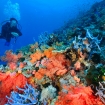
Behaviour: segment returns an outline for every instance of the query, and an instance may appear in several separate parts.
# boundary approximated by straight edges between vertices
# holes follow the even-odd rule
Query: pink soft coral
[[[9,62],[11,63],[8,63],[8,65],[11,70],[15,70],[17,68],[17,64],[13,62]]]
[[[22,53],[18,53],[17,55],[15,54],[10,50],[9,50],[5,52],[5,55],[1,57],[1,60],[5,62],[7,62],[8,65],[11,70],[15,70],[17,66],[17,63],[20,57],[21,58],[22,57]]]
[[[56,105],[104,105],[100,100],[100,99],[95,97],[93,94],[93,92],[90,87],[86,87],[83,86],[79,87],[69,87],[68,89],[68,93],[67,94],[62,92],[58,95],[61,95],[59,96],[57,102],[56,100]]]
[[[3,56],[2,55],[1,60],[9,63],[12,62],[16,63],[21,56],[22,58],[22,54],[20,52],[18,55],[14,54],[13,53],[11,50],[9,50],[5,52],[5,56]]]

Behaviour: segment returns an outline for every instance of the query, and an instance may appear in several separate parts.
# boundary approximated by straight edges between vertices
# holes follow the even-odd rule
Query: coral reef
[[[105,14],[105,10],[104,6],[105,2],[104,0],[100,2],[93,5],[91,9],[84,14],[84,16],[78,16],[78,18],[72,21],[70,21],[61,28],[57,30],[50,34],[46,32],[42,33],[39,37],[39,41],[29,45],[17,50],[15,53],[10,50],[6,51],[5,55],[0,58],[0,60],[6,62],[6,65],[0,65],[0,105],[30,105],[34,104],[41,105],[78,105],[105,105],[105,94],[104,96],[105,88],[105,82],[104,84],[105,78],[105,46],[104,48],[105,40]]]

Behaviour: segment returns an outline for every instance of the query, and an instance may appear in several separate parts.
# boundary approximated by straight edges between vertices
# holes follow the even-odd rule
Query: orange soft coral
[[[55,76],[60,76],[64,75],[67,71],[66,67],[67,67],[66,59],[65,59],[64,55],[63,55],[59,53],[57,54],[56,55],[51,57],[52,58],[47,59],[43,58],[41,64],[45,67],[47,68],[42,70],[44,70],[43,74],[41,71],[40,73],[40,71],[39,69],[37,73],[36,71],[35,77],[39,79],[40,79],[45,75],[49,77],[49,78],[53,78]]]
[[[23,88],[27,81],[27,79],[23,76],[25,75],[13,73],[11,74],[7,74],[9,75],[2,73],[0,73],[0,99],[4,99],[1,101],[5,100],[5,96],[7,95],[11,95],[10,94],[12,90],[17,90],[16,86],[21,87],[19,88]],[[0,104],[0,105],[4,105],[5,104]]]
[[[51,48],[50,46],[49,48],[44,50],[44,55],[48,58],[50,58],[56,54],[52,52],[53,50],[52,46]]]
[[[20,70],[22,68],[24,68],[25,64],[22,62],[20,62],[19,66]]]
[[[36,85],[35,82],[36,78],[32,76],[28,78],[27,79],[27,83],[30,84],[35,88],[37,87],[37,83]]]
[[[50,78],[54,78],[56,76],[60,76],[64,75],[67,71],[67,67],[70,66],[70,62],[67,61],[69,60],[66,60],[64,55],[60,53],[54,53],[54,55],[52,55],[48,58],[44,58],[40,60],[42,61],[37,61],[36,64],[36,66],[39,66],[41,64],[43,68],[44,66],[44,69],[41,69],[41,68],[35,73],[35,77],[38,79],[42,79],[44,75],[48,76]]]
[[[42,79],[46,72],[46,69],[39,69],[38,72],[35,73],[35,77],[40,80],[41,79]]]
[[[44,56],[42,52],[38,50],[35,52],[35,53],[30,55],[31,60],[30,61],[31,63],[35,63],[36,61],[42,59],[40,58]]]
[[[61,95],[59,96],[57,101],[56,101],[55,105],[104,105],[100,100],[100,99],[95,97],[93,94],[93,92],[91,88],[89,87],[79,86],[81,87],[69,87],[68,89],[68,93],[67,94],[62,92],[58,95]]]

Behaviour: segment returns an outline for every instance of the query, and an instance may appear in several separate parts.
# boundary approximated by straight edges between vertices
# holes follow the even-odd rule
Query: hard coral
[[[104,93],[105,89],[104,85],[105,87],[105,82],[100,83],[99,81],[99,90],[96,86],[97,93],[94,95],[98,95],[104,104],[105,104],[105,94]]]
[[[27,83],[23,89],[18,87],[17,88],[20,92],[21,90],[23,94],[18,94],[20,93],[13,91],[12,93],[11,91],[11,96],[6,98],[8,99],[8,101],[6,105],[30,105],[39,104],[38,99],[39,95],[39,91],[38,90],[33,88],[31,85],[28,84]]]

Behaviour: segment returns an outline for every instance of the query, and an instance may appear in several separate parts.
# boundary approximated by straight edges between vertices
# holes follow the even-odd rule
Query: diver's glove
[[[5,46],[9,46],[10,44],[10,42],[5,42]]]

